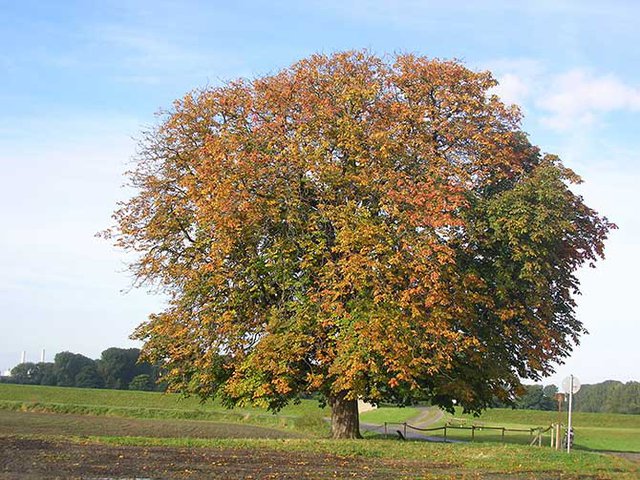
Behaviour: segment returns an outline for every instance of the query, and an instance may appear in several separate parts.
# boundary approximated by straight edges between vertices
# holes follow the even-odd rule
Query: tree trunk
[[[331,409],[331,424],[332,438],[337,439],[351,439],[362,438],[359,431],[359,426],[358,405],[357,400],[346,399],[346,392],[341,392],[334,396],[330,397],[329,402]]]

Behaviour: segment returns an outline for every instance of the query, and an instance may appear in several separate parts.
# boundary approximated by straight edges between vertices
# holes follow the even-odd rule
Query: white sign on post
[[[563,380],[562,385],[564,392],[569,395],[568,414],[567,444],[567,453],[570,453],[571,446],[573,438],[572,423],[572,413],[573,395],[579,391],[581,385],[578,379],[572,375],[571,375]]]
[[[575,376],[571,375],[571,376],[565,378],[562,383],[562,387],[564,392],[568,394],[571,392],[572,394],[576,394],[580,389],[581,385],[579,381]],[[573,387],[571,387],[571,381],[573,381]]]

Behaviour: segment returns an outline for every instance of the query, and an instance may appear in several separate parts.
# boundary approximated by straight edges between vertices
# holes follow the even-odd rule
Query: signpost
[[[578,379],[572,375],[571,375],[563,380],[562,385],[564,392],[569,395],[568,412],[567,444],[567,453],[570,453],[573,438],[572,421],[572,417],[573,395],[579,391],[581,385]]]
[[[554,427],[555,429],[555,450],[560,450],[561,446],[561,435],[562,413],[562,405],[565,399],[564,393],[557,392],[555,398],[558,404],[558,412],[557,421]]]

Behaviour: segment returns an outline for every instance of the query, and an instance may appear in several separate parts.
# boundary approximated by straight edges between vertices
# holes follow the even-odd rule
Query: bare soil
[[[428,474],[439,473],[457,474],[445,465],[428,465],[423,462],[397,461],[339,456],[335,455],[261,450],[157,447],[116,446],[93,443],[77,443],[61,440],[47,440],[10,436],[0,438],[0,479],[160,479],[177,479],[222,478],[226,480],[241,479],[326,479],[330,478],[375,479],[425,478]]]
[[[356,479],[365,480],[437,479],[548,480],[561,478],[566,479],[596,479],[601,477],[594,475],[581,476],[563,475],[559,472],[531,472],[503,474],[461,470],[446,464],[431,463],[424,461],[395,460],[359,457],[348,457],[329,454],[279,451],[264,449],[259,450],[216,448],[198,448],[118,446],[90,442],[82,443],[63,440],[53,440],[14,436],[0,436],[0,480],[24,480],[83,479],[87,480],[218,479],[230,480],[243,479],[296,479]]]
[[[400,460],[359,456],[344,456],[314,452],[278,451],[269,449],[195,448],[160,446],[118,446],[87,440],[67,440],[63,436],[131,436],[185,438],[280,438],[299,436],[294,432],[241,424],[225,424],[203,421],[131,419],[127,418],[0,411],[0,480],[13,479],[100,479],[105,480],[138,479],[295,479],[414,479],[418,478],[521,479],[592,478],[563,475],[558,472],[534,472],[515,474],[500,474],[468,470],[445,463],[426,460]]]

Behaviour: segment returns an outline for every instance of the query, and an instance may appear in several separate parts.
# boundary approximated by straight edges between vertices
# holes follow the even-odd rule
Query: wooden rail
[[[443,440],[447,442],[447,430],[471,430],[471,441],[475,440],[475,432],[485,430],[497,430],[501,432],[501,440],[505,442],[505,434],[508,432],[529,433],[531,439],[530,446],[537,442],[540,447],[542,444],[542,438],[543,434],[552,430],[553,426],[545,427],[535,427],[527,429],[518,429],[512,428],[477,425],[464,426],[446,424],[440,427],[423,428],[414,426],[404,422],[384,422],[384,431],[386,437],[388,434],[388,426],[402,426],[403,430],[397,432],[402,433],[404,440],[407,436],[407,429],[422,432],[432,432],[443,431]]]

